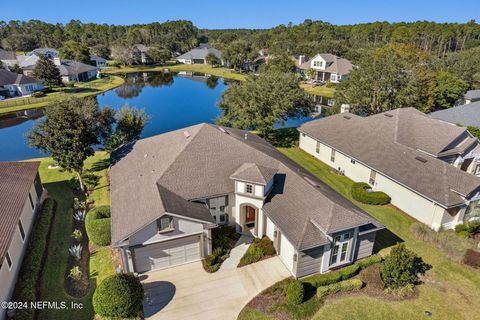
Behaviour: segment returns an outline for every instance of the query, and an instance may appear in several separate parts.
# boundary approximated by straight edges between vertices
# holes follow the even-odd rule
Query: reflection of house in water
[[[335,103],[335,101],[333,98],[324,96],[316,95],[310,95],[311,99],[312,98],[315,105],[313,115],[317,115],[321,114],[324,109],[327,109],[333,107]]]
[[[42,109],[30,109],[32,110],[28,110],[11,113],[3,115],[0,116],[0,129],[11,127],[15,126],[30,120],[35,120],[43,116],[43,114],[44,114]]]

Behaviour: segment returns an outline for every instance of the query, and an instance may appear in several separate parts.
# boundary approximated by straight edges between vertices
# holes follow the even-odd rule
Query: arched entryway
[[[241,227],[241,231],[245,233],[250,233],[254,235],[258,234],[257,233],[258,217],[258,209],[254,206],[249,204],[245,204],[240,207],[241,211],[241,221],[240,225]]]

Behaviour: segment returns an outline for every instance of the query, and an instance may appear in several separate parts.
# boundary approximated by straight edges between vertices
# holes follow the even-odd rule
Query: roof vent
[[[416,156],[415,159],[423,163],[426,163],[428,160],[422,157],[418,156]]]
[[[144,154],[144,158],[147,158],[148,154]]]
[[[393,117],[393,115],[389,113],[384,113],[384,116],[391,118]]]
[[[188,131],[184,131],[183,133],[186,139],[187,137],[187,140],[190,136],[190,133]]]
[[[348,120],[352,118],[349,116],[343,116],[344,118]]]
[[[244,138],[246,141],[248,139],[248,135],[249,134],[245,133]]]
[[[306,176],[304,176],[304,179],[311,185],[315,187],[316,187],[320,186],[312,179]]]

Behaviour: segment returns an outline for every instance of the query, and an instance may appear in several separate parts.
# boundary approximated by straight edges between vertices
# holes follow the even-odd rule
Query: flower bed
[[[376,205],[384,205],[390,203],[391,199],[386,193],[378,191],[368,191],[372,188],[369,184],[361,182],[362,183],[353,183],[351,190],[351,194],[354,199],[360,202],[365,204]]]

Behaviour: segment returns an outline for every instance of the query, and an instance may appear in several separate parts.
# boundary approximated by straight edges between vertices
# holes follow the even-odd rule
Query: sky
[[[131,24],[183,19],[192,21],[199,28],[217,29],[228,28],[267,28],[291,22],[297,24],[307,19],[320,20],[336,24],[352,24],[377,21],[386,21],[393,22],[425,20],[440,22],[466,22],[472,19],[480,22],[480,0],[474,0],[335,0],[336,1],[306,0],[299,1],[291,0],[220,1],[206,0],[60,0],[19,0],[8,10],[0,10],[0,21],[36,19],[53,23],[65,23],[72,19],[78,19],[84,23]]]

